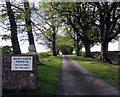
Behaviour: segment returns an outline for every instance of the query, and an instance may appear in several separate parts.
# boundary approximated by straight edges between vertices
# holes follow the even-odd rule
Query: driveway
[[[57,88],[57,95],[118,95],[118,93],[119,93],[117,88],[113,87],[107,83],[91,72],[87,70],[87,69],[77,62],[66,56],[63,56],[61,62],[59,76]]]

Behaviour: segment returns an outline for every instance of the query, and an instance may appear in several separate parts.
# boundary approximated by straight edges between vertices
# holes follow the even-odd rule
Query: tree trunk
[[[76,54],[76,56],[81,56],[80,53],[80,49],[81,48],[77,47]]]
[[[32,31],[31,18],[30,20],[31,14],[31,10],[30,9],[29,2],[27,1],[24,2],[25,14],[25,21],[28,34],[29,45],[32,45],[30,44],[35,45],[34,41],[34,37]]]
[[[101,21],[100,31],[101,43],[101,53],[100,60],[104,60],[102,61],[110,63],[112,64],[112,63],[109,57],[108,52],[108,43],[109,45],[108,37],[108,32],[107,31],[109,30],[105,30],[105,27],[102,20]],[[106,31],[106,32],[105,33],[105,31]]]
[[[21,54],[20,46],[19,43],[17,35],[17,25],[16,24],[14,15],[12,10],[11,7],[10,1],[6,0],[7,11],[9,18],[10,24],[11,36],[11,40],[13,49],[13,53],[16,54]]]
[[[53,37],[52,48],[53,56],[57,56],[56,49],[56,34],[54,32]]]
[[[31,15],[31,11],[28,0],[25,0],[24,2],[25,16],[25,22],[27,30],[28,37],[29,45],[34,45],[35,47],[35,52],[37,53],[35,44],[34,39],[34,37],[32,31],[31,18],[30,20]],[[39,58],[37,54],[36,56],[38,63],[39,65],[40,63]]]
[[[85,49],[85,57],[92,57],[91,53],[90,46],[89,42],[85,41],[86,42],[83,42]]]
[[[107,41],[101,43],[101,60],[102,60],[106,62],[112,63],[109,57],[108,50],[108,43],[110,42],[105,42]]]
[[[76,43],[76,56],[81,56],[80,52],[81,46],[81,45],[78,40]]]

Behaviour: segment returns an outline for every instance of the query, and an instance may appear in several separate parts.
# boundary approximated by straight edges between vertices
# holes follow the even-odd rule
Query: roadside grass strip
[[[114,65],[107,63],[95,60],[96,59],[82,57],[74,56],[70,56],[71,58],[77,61],[89,70],[99,76],[100,76],[100,78],[104,79],[104,80],[113,86],[117,88],[119,88],[120,87],[120,83],[119,72],[120,66],[118,65]]]

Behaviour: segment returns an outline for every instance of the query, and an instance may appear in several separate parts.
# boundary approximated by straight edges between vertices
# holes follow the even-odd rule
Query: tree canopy
[[[34,44],[35,46],[34,40],[39,41],[41,38],[44,42],[43,44],[50,48],[53,53],[54,56],[56,56],[60,50],[65,50],[69,49],[70,54],[74,49],[76,51],[76,55],[80,55],[80,51],[83,46],[85,47],[85,56],[88,57],[92,57],[90,48],[96,44],[97,42],[101,43],[101,59],[107,62],[111,62],[108,53],[108,44],[113,40],[111,39],[115,39],[120,32],[120,2],[40,2],[39,4],[31,3],[26,0],[25,1],[20,3],[18,5],[14,3],[6,2],[6,4],[1,4],[3,12],[2,14],[3,20],[3,24],[2,28],[6,29],[11,31],[11,34],[4,34],[2,39],[6,39],[11,38],[12,45],[14,54],[15,53],[21,53],[19,45],[18,37],[18,32],[22,34],[24,36],[26,31],[27,32],[29,44]],[[5,20],[8,20],[9,18],[9,23]]]

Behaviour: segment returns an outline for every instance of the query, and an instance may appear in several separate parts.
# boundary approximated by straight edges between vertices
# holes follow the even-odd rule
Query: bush
[[[13,51],[12,46],[3,46],[2,48],[1,46],[2,52],[2,54],[9,54],[13,53]]]
[[[39,52],[39,57],[47,57],[52,56],[52,52],[41,52],[40,54]]]

